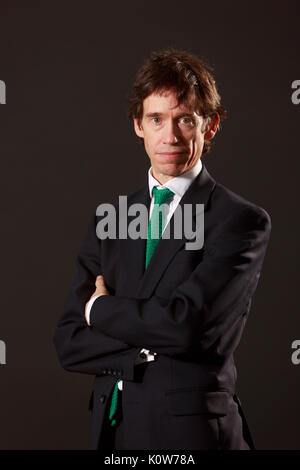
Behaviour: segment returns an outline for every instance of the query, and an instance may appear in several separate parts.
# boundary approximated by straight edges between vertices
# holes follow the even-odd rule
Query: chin
[[[185,161],[184,163],[178,164],[179,163],[175,164],[167,163],[166,164],[159,167],[158,170],[161,174],[164,174],[170,176],[177,176],[182,173],[186,165]]]

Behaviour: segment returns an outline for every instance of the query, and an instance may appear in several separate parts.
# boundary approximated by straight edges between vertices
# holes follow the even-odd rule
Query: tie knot
[[[163,189],[160,189],[160,190],[155,187],[153,187],[154,201],[154,203],[160,205],[168,201],[174,194],[172,191],[167,188]]]

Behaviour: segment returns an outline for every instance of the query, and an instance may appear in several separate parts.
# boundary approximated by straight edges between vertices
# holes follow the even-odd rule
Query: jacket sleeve
[[[66,300],[63,312],[56,325],[53,336],[53,341],[61,366],[68,371],[97,375],[101,375],[106,370],[119,372],[119,377],[129,380],[133,380],[134,368],[134,362],[138,354],[139,349],[129,345],[121,339],[113,338],[100,330],[92,329],[87,325],[84,314],[86,303],[95,289],[95,280],[97,275],[101,274],[99,240],[96,234],[96,213],[90,218],[88,232],[83,242],[76,260],[77,271]]]
[[[90,319],[92,331],[100,331],[136,347],[142,345],[159,353],[174,357],[188,357],[193,360],[208,353],[208,357],[230,355],[238,345],[260,274],[271,230],[271,218],[264,209],[250,207],[218,223],[214,229],[214,236],[204,248],[203,258],[187,280],[176,288],[169,299],[153,296],[149,298],[134,299],[125,297],[103,296],[96,299],[91,310]]]

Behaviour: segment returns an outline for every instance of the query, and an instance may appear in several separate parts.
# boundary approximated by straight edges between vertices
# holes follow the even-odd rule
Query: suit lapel
[[[152,294],[162,275],[176,253],[189,239],[185,237],[182,224],[182,238],[178,239],[174,238],[174,221],[176,214],[180,209],[177,207],[169,222],[170,226],[170,238],[161,238],[150,261],[146,271],[145,266],[146,240],[141,238],[134,240],[129,238],[126,240],[120,240],[120,278],[122,291],[128,296],[133,296],[139,298],[149,298]],[[196,215],[196,204],[204,204],[204,212],[211,193],[216,183],[203,164],[201,171],[190,186],[180,201],[179,205],[183,214],[183,208],[184,204],[192,204],[193,228],[195,227]],[[148,186],[137,193],[128,201],[128,205],[136,203],[141,203],[147,206],[148,212],[150,205],[150,199]],[[134,217],[128,217],[128,225]]]
[[[140,238],[135,240],[129,237],[127,239],[119,240],[120,244],[120,275],[119,275],[117,292],[121,292],[119,295],[131,296],[136,297],[137,286],[139,285],[144,274],[145,268],[146,239]],[[132,196],[128,198],[128,207],[134,204],[142,204],[147,207],[147,211],[149,211],[151,200],[149,194],[149,189],[148,186],[139,191]],[[127,216],[127,230],[130,223],[136,216]]]

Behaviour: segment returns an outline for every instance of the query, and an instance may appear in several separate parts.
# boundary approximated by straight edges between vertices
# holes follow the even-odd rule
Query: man
[[[147,186],[129,197],[127,205],[142,204],[149,210],[147,238],[99,238],[97,228],[102,216],[95,214],[91,217],[88,232],[78,255],[78,272],[71,287],[62,316],[58,321],[53,338],[61,364],[66,370],[96,375],[89,405],[92,414],[91,449],[168,449],[172,450],[205,449],[253,449],[254,445],[238,398],[235,393],[236,373],[233,354],[239,342],[250,310],[251,300],[257,286],[271,230],[270,217],[264,209],[246,200],[215,181],[200,158],[210,150],[211,142],[227,112],[221,104],[211,69],[194,54],[171,48],[151,55],[138,71],[131,98],[129,115],[133,121],[135,132],[143,144],[151,162]],[[202,203],[204,208],[204,242],[199,249],[187,249],[185,232],[179,239],[175,234],[177,216],[188,204],[193,206],[192,220],[195,228],[197,209]],[[153,237],[151,226],[158,227],[158,237]],[[166,209],[160,214],[160,205]],[[128,226],[133,219],[129,215]]]

